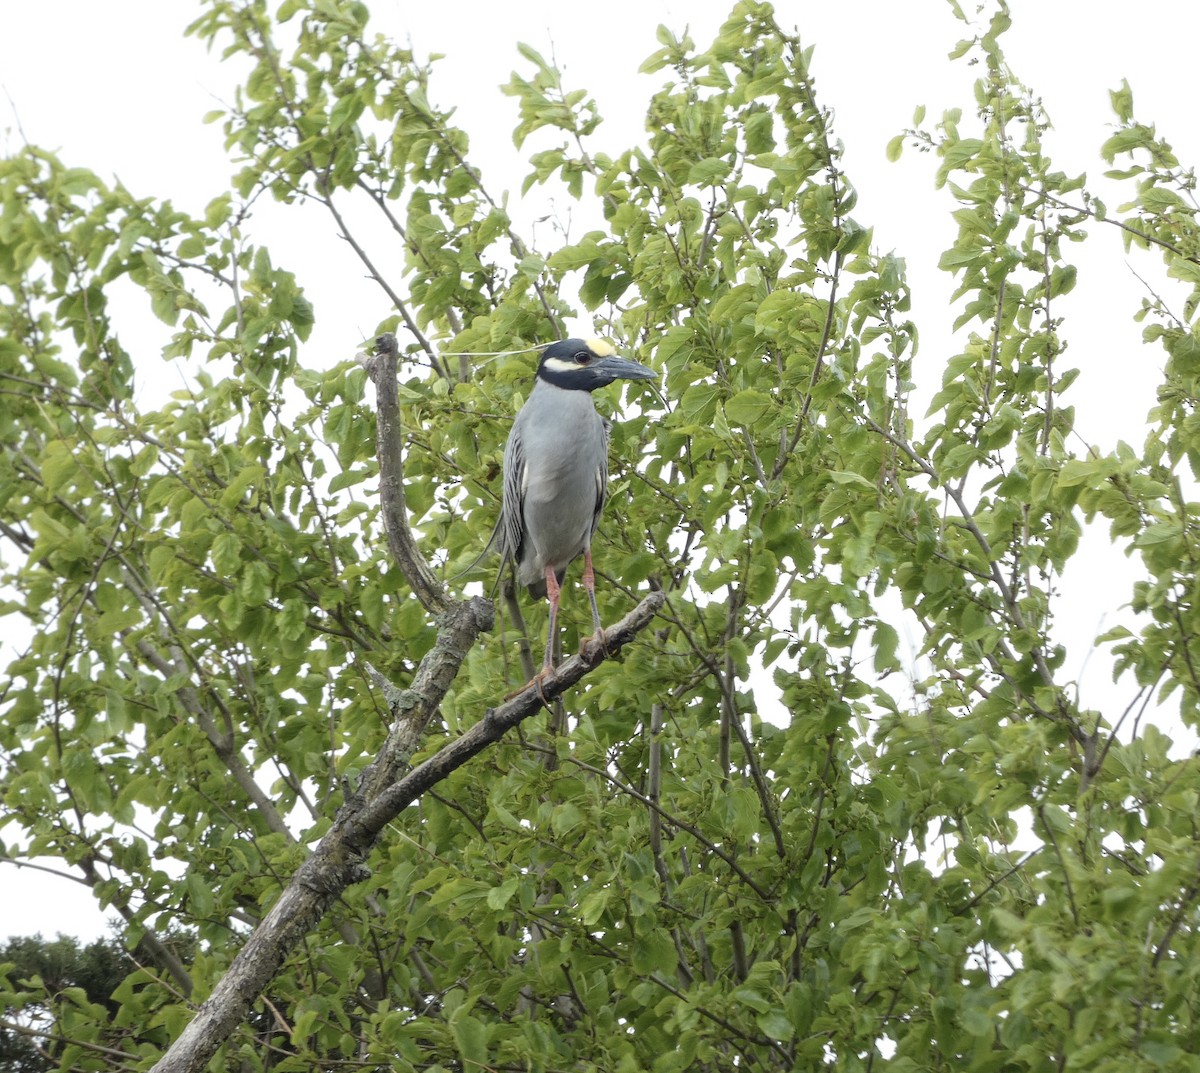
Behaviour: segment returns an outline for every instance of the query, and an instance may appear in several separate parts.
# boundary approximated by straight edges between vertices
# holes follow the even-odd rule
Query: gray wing
[[[590,534],[594,536],[599,526],[607,492],[608,458],[611,424],[610,420],[602,419],[602,445],[601,460],[595,475],[596,487],[596,497]]]
[[[502,502],[499,529],[502,557],[516,564],[520,560],[524,538],[524,500],[526,484],[526,466],[523,447],[522,424],[519,418],[514,422],[504,453]]]

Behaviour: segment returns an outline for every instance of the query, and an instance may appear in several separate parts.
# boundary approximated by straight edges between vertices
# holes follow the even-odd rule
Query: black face
[[[599,345],[577,338],[569,338],[550,344],[542,353],[539,364],[544,363],[548,360],[559,360],[574,361],[584,366],[594,359],[605,355],[591,349],[593,345]],[[612,354],[611,347],[607,353]]]
[[[590,341],[572,338],[554,343],[543,352],[538,367],[538,378],[563,389],[591,391],[620,379],[640,380],[645,379],[657,380],[658,374],[639,363],[617,356],[609,345],[600,340]]]

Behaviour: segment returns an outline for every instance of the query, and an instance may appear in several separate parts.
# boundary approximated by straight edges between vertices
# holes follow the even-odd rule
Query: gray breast
[[[539,381],[516,420],[513,432],[520,435],[523,464],[521,479],[522,539],[517,573],[519,583],[539,587],[547,565],[561,578],[570,562],[588,548],[597,524],[603,496],[607,468],[605,424],[595,410],[589,391],[564,390]]]

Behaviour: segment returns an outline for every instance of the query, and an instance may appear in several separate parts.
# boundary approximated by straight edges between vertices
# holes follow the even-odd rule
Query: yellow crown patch
[[[613,356],[616,352],[614,347],[606,340],[597,337],[586,340],[589,349],[598,357],[604,357]]]

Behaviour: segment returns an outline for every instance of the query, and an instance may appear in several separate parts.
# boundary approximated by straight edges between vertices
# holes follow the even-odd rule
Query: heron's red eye
[[[592,354],[587,351],[579,351],[574,356],[574,360],[581,365],[585,365],[592,359]]]

